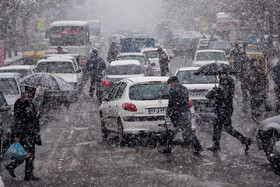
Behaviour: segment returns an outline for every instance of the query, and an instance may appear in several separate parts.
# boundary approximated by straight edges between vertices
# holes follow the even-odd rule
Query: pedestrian
[[[159,56],[159,60],[160,68],[161,76],[167,76],[169,72],[168,62],[169,60],[167,55],[160,46],[157,51],[158,51]]]
[[[213,130],[212,147],[207,148],[211,151],[216,151],[220,150],[220,145],[221,133],[223,126],[225,131],[237,139],[243,144],[246,146],[245,151],[246,153],[249,149],[249,145],[251,144],[252,140],[249,138],[244,137],[244,136],[233,128],[231,122],[231,118],[233,111],[233,107],[234,85],[234,80],[225,72],[221,72],[221,70],[218,74],[219,80],[220,80],[218,88],[214,88],[211,92],[214,94],[211,97],[207,96],[208,99],[214,99],[215,101],[215,109],[216,119],[215,121]]]
[[[110,63],[116,59],[119,53],[119,49],[118,45],[114,42],[112,42],[109,48],[109,49],[107,57],[107,61]]]
[[[40,179],[34,176],[33,172],[35,155],[35,145],[42,145],[40,134],[39,118],[39,114],[36,109],[33,99],[35,95],[36,89],[31,87],[25,86],[25,95],[20,98],[15,102],[14,109],[14,123],[12,126],[12,136],[15,142],[19,142],[27,153],[27,158],[23,160],[15,160],[8,164],[4,166],[9,172],[10,175],[15,178],[14,170],[25,161],[26,162],[25,169],[25,175],[24,180],[29,181],[29,180],[36,181]]]
[[[245,82],[247,85],[250,95],[250,105],[252,116],[259,116],[261,115],[260,106],[261,108],[262,104],[265,104],[266,98],[266,76],[265,72],[259,64],[258,66],[257,59],[254,58],[250,60],[250,64],[245,76]]]
[[[98,98],[102,96],[100,94],[99,92],[100,84],[102,76],[102,71],[106,69],[106,65],[104,60],[99,56],[97,50],[93,48],[90,59],[88,59],[86,64],[87,72],[88,70],[90,75],[91,81],[91,83],[89,93],[90,97],[93,97],[93,93],[94,95],[96,84],[97,86],[97,93],[96,95]]]
[[[272,68],[271,69],[272,73],[272,77],[274,81],[275,85],[275,93],[278,101],[276,103],[276,112],[280,112],[280,63],[277,64],[277,65]]]
[[[230,53],[230,57],[233,57],[234,58],[233,62],[233,66],[235,69],[240,56],[240,48],[238,43],[235,43],[235,47]]]
[[[63,47],[58,46],[57,49],[57,54],[66,54],[65,50],[64,52],[62,48]]]
[[[237,76],[240,81],[241,85],[242,95],[243,97],[242,102],[245,103],[249,101],[248,88],[246,86],[245,80],[246,72],[249,67],[249,59],[246,55],[246,52],[244,50],[241,50],[240,54],[239,52],[239,58],[236,64],[236,68]]]
[[[167,119],[170,118],[174,125],[175,131],[169,131],[168,129],[165,145],[162,149],[159,150],[160,153],[169,153],[171,152],[172,142],[174,138],[177,131],[178,130],[182,130],[183,134],[184,143],[188,144],[191,141],[195,148],[195,150],[192,154],[199,155],[202,150],[202,148],[196,136],[193,132],[191,128],[191,122],[192,116],[189,105],[189,92],[187,88],[180,84],[178,78],[175,76],[173,76],[168,79],[167,83],[171,85],[169,92],[169,98],[167,110],[165,118]]]

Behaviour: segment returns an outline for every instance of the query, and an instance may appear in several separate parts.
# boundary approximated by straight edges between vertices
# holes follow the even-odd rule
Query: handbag
[[[9,159],[21,160],[27,158],[27,154],[19,142],[13,142],[15,143],[11,144],[9,148],[4,155],[4,158]]]

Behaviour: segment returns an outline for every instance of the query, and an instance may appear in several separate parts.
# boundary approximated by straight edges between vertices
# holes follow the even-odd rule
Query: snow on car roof
[[[142,53],[121,53],[117,56],[144,56],[144,54]]]
[[[201,67],[181,67],[183,68],[178,68],[177,72],[178,71],[183,71],[192,70],[196,70],[200,68]]]
[[[139,78],[140,77],[135,77],[127,78],[127,80],[129,80],[134,83],[143,83],[154,82],[159,81],[164,82],[168,82],[166,81],[170,78],[169,77],[161,76],[146,76]]]
[[[0,70],[5,70],[16,69],[14,70],[21,69],[31,69],[37,66],[33,65],[9,65],[11,66],[6,66],[0,67]]]
[[[20,74],[18,73],[0,73],[0,78],[15,78],[16,76],[20,76]]]
[[[159,49],[157,48],[144,48],[140,50],[142,51],[140,52],[153,51],[157,51]]]
[[[83,26],[88,25],[88,22],[84,21],[54,21],[56,22],[52,22],[50,25],[50,27],[57,26]]]
[[[112,61],[110,64],[110,66],[114,66],[125,65],[132,65],[130,64],[135,65],[141,65],[141,63],[137,60],[119,60],[115,61]]]
[[[197,53],[202,52],[220,52],[224,53],[224,51],[222,50],[208,49],[206,50],[197,50]]]
[[[66,62],[64,61],[69,62],[73,63],[72,62],[72,60],[71,59],[63,58],[49,58],[45,59],[42,59],[38,61],[38,63],[45,62],[55,62],[53,61],[62,62]]]

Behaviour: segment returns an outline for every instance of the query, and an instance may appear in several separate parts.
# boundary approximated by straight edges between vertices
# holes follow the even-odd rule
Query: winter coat
[[[256,92],[258,91],[262,91],[266,89],[266,75],[264,71],[260,66],[250,66],[246,72],[245,78],[245,82],[246,86],[249,90],[250,91]]]
[[[25,97],[22,97],[15,102],[14,109],[14,123],[12,126],[12,137],[14,138],[18,138],[20,139],[20,143],[25,147],[23,148],[32,149],[35,144],[40,145],[42,144],[40,134],[39,115],[32,100],[29,99]]]
[[[102,76],[102,72],[105,68],[106,70],[106,65],[104,60],[100,57],[97,55],[93,55],[87,60],[86,67],[87,69],[90,73],[91,78],[101,78]]]
[[[220,82],[218,87],[215,91],[214,100],[215,98],[215,107],[216,113],[220,113],[224,111],[224,110],[229,111],[233,111],[233,105],[234,87],[234,81],[231,77],[227,76],[223,77],[225,78],[220,79]]]
[[[115,60],[119,53],[119,49],[117,45],[118,44],[112,44],[109,49],[107,57],[107,61],[110,63]]]
[[[188,118],[191,114],[190,115],[189,100],[189,92],[187,88],[180,84],[175,84],[174,86],[170,88],[169,93],[169,98],[167,110],[166,115],[168,115],[170,116],[172,121],[176,121],[175,120]]]
[[[247,70],[249,67],[249,58],[245,56],[241,56],[243,57],[240,57],[236,63],[236,70],[240,78],[244,78]]]
[[[272,77],[275,83],[275,84],[280,85],[280,64],[278,64],[271,69],[272,73]]]
[[[168,58],[167,54],[163,51],[162,50],[159,54],[159,61],[161,73],[161,75],[166,75],[167,72],[169,72],[168,63]]]

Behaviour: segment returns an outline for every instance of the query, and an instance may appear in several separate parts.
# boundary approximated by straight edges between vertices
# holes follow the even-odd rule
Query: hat
[[[61,49],[63,48],[59,46],[58,45],[57,50]]]
[[[177,77],[175,76],[171,76],[167,81],[168,84],[173,83],[179,83],[179,81]]]

